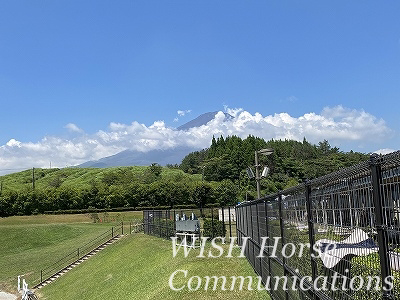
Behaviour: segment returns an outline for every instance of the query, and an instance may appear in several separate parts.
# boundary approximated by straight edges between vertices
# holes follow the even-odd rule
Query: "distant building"
[[[223,209],[223,212],[221,208],[219,210],[219,220],[222,221],[223,219],[222,215],[223,217],[224,215],[224,222],[229,222],[229,216],[231,222],[236,222],[236,220],[235,207],[227,207]]]

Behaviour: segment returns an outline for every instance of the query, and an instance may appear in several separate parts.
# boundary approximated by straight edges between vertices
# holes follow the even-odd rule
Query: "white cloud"
[[[380,149],[373,152],[374,153],[381,154],[383,155],[391,153],[396,151],[397,150],[386,148],[382,149]]]
[[[299,99],[298,98],[292,95],[286,98],[286,100],[290,102],[295,102]]]
[[[224,108],[225,112],[234,117],[235,117],[244,110],[242,109],[244,108],[233,108],[235,109],[230,108],[226,105],[224,105]]]
[[[14,139],[9,140],[6,144],[6,146],[7,146],[11,147],[9,148],[16,147],[20,148],[21,146],[21,142],[18,141]]]
[[[73,123],[67,123],[69,124],[65,125],[65,129],[66,128],[72,132],[82,133],[83,131],[83,130]]]
[[[391,131],[386,125],[384,120],[379,119],[363,110],[356,110],[338,106],[324,108],[320,114],[311,112],[299,117],[294,117],[285,112],[264,116],[260,113],[252,114],[240,108],[231,109],[226,106],[225,111],[236,117],[227,121],[223,112],[217,113],[214,119],[205,125],[184,131],[178,131],[169,127],[162,121],[155,121],[150,127],[135,121],[130,124],[110,123],[108,130],[100,130],[93,135],[83,134],[71,139],[64,139],[56,137],[45,137],[37,142],[21,142],[11,138],[5,145],[0,146],[0,164],[2,169],[15,168],[48,167],[50,160],[55,167],[63,167],[77,164],[115,154],[126,149],[136,150],[145,152],[154,149],[165,149],[180,146],[187,146],[200,149],[209,146],[213,135],[235,135],[245,138],[250,134],[267,139],[293,139],[301,141],[305,137],[311,142],[316,143],[324,139],[330,140],[331,145],[366,144],[376,145],[376,142],[382,142],[391,136]],[[75,125],[71,123],[65,127],[75,132],[83,132]]]
[[[178,110],[177,113],[179,116],[185,116],[187,114],[191,112],[191,110]]]

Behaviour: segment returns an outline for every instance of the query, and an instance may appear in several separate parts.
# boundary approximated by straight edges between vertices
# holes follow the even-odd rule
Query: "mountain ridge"
[[[180,164],[185,156],[192,152],[202,150],[198,148],[185,146],[179,146],[169,149],[158,149],[145,152],[127,149],[116,154],[98,159],[99,160],[88,161],[78,165],[75,167],[91,167],[100,168],[126,166],[145,166],[153,163],[157,163],[161,165],[174,164]],[[201,114],[196,118],[178,127],[176,130],[181,131],[189,130],[190,128],[199,127],[206,124],[215,118],[218,111],[213,112],[209,112]],[[225,112],[225,121],[233,118],[234,117]]]
[[[220,111],[216,111],[214,112],[210,112],[204,113],[200,115],[196,118],[178,127],[177,130],[187,130],[191,128],[198,127],[205,125],[216,117],[214,116]],[[224,112],[225,117],[224,121],[231,120],[229,119],[235,118],[229,114]]]
[[[88,161],[76,166],[85,168],[89,167],[102,168],[110,167],[131,166],[145,166],[149,165],[153,163],[157,163],[163,166],[170,164],[180,164],[183,158],[189,153],[200,149],[183,146],[173,148],[164,150],[162,149],[151,150],[147,152],[142,152],[128,149],[115,154],[110,156],[104,157],[100,159],[92,161]]]

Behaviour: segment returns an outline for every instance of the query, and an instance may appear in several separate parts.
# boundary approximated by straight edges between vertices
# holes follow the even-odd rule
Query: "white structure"
[[[31,296],[34,296],[34,293],[28,289],[28,285],[25,280],[23,278],[21,282],[21,276],[18,276],[18,291],[22,296],[22,300],[34,299],[38,299],[36,297],[32,298]]]
[[[224,221],[225,223],[229,222],[229,216],[231,222],[236,222],[236,218],[235,209],[234,207],[229,207],[222,209],[224,210],[223,213],[221,207],[219,210],[219,221],[223,221],[222,214],[224,214]]]

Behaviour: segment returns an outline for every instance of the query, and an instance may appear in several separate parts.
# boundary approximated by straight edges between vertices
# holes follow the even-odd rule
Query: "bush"
[[[93,221],[95,223],[97,223],[100,219],[98,215],[98,213],[90,213],[89,216]]]
[[[226,228],[224,223],[223,222],[216,219],[211,219],[205,218],[207,219],[204,219],[203,229],[203,234],[204,236],[213,238],[216,237],[225,237],[226,233]]]
[[[172,207],[175,209],[197,209],[197,206],[194,204],[187,204],[185,205],[176,205]]]

